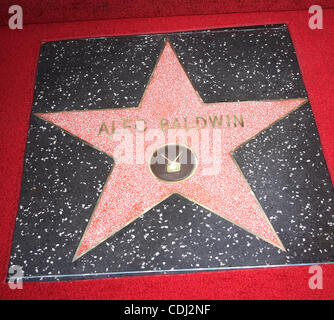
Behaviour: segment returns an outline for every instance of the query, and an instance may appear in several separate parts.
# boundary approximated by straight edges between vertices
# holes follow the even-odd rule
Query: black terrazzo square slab
[[[293,45],[286,24],[161,34],[68,40],[43,43],[41,47],[25,158],[20,200],[13,239],[10,264],[21,266],[24,272],[24,281],[46,281],[184,272],[265,266],[313,264],[334,262],[334,217],[333,207],[334,191],[322,152],[317,129],[309,102],[307,102],[235,150],[232,155],[285,248],[283,251],[251,233],[178,194],[173,194],[102,242],[77,260],[72,261],[114,164],[112,158],[76,137],[36,116],[37,113],[83,110],[95,110],[138,106],[153,72],[167,37],[184,69],[204,103],[275,100],[307,98]]]

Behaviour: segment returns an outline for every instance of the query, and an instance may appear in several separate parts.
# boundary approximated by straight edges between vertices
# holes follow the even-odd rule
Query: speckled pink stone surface
[[[39,114],[40,117],[54,124],[111,156],[115,158],[115,165],[105,185],[74,258],[78,258],[171,194],[177,192],[211,210],[222,217],[280,248],[284,248],[266,216],[230,154],[237,147],[303,103],[305,99],[269,101],[256,101],[207,104],[203,103],[193,87],[169,43],[167,42],[140,104],[137,108],[47,113]],[[164,144],[179,141],[188,145],[197,156],[198,166],[194,174],[187,180],[171,184],[160,181],[152,175],[149,169],[148,162],[155,149]],[[176,117],[183,127],[186,117],[189,130],[177,129],[162,131],[160,127],[160,119],[168,119],[169,127],[173,125]],[[223,116],[223,122],[221,128],[213,130],[208,117]],[[195,117],[201,117],[207,120],[206,128],[201,130],[196,129]],[[143,132],[138,132],[135,128],[136,120],[145,120],[147,129]],[[233,115],[243,116],[244,126],[233,124]],[[175,135],[184,136],[185,132],[189,139],[176,141]],[[103,122],[109,131],[100,130]],[[125,158],[122,153],[125,149],[129,151]],[[227,114],[230,118],[230,126],[227,125]],[[122,130],[125,121],[127,128]],[[112,133],[113,125],[116,131]]]

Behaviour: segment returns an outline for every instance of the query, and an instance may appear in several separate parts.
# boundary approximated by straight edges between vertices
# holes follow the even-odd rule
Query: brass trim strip
[[[233,224],[239,227],[284,251],[286,251],[259,202],[251,188],[247,180],[233,156],[233,152],[243,145],[247,143],[258,135],[272,126],[276,123],[284,118],[307,102],[307,98],[276,99],[268,100],[253,100],[245,101],[221,102],[205,103],[196,89],[170,41],[168,37],[166,37],[156,63],[145,88],[138,107],[120,107],[86,110],[77,110],[53,112],[44,112],[34,113],[35,116],[59,128],[73,137],[82,141],[89,146],[105,154],[113,159],[114,163],[112,168],[110,171],[99,197],[94,208],[78,246],[72,261],[72,263],[93,249],[119,231],[137,219],[157,205],[165,200],[173,194],[177,194],[221,217]],[[202,204],[197,202],[178,192],[173,192],[169,194],[161,200],[147,209],[141,214],[132,219],[120,228],[116,230],[83,253],[77,256],[77,254],[88,229],[90,225],[95,212],[100,201],[105,188],[108,183],[116,163],[115,157],[103,151],[86,141],[76,136],[70,132],[51,122],[43,118],[42,114],[51,113],[60,113],[96,111],[110,110],[135,109],[141,108],[144,97],[151,82],[157,66],[168,42],[169,46],[170,45],[183,70],[188,78],[201,103],[206,105],[222,103],[223,104],[231,104],[251,102],[265,102],[290,101],[300,99],[305,99],[302,103],[286,114],[238,146],[229,153],[237,168],[246,182],[247,185],[257,202],[260,208],[275,234],[280,242],[281,246],[279,246],[265,239],[232,221]]]

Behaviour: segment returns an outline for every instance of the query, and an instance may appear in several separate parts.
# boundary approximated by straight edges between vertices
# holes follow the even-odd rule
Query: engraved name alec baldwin
[[[170,129],[181,129],[190,130],[195,129],[199,130],[207,128],[217,129],[225,127],[227,128],[240,127],[244,127],[244,118],[242,114],[238,115],[225,115],[204,117],[200,116],[195,117],[191,119],[186,117],[182,117],[170,119],[163,118],[160,120],[159,127],[163,132]],[[123,121],[109,120],[111,121],[106,120],[102,122],[98,130],[99,134],[103,133],[108,134],[115,134],[119,131],[123,129],[134,129],[137,131],[144,131],[148,128],[145,119],[132,120],[128,119]]]

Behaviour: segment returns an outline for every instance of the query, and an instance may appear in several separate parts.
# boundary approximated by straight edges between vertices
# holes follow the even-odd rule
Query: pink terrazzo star
[[[107,180],[88,225],[75,254],[74,260],[79,258],[171,194],[178,193],[218,214],[218,215],[277,247],[284,251],[284,247],[270,223],[230,153],[236,148],[285,115],[304,103],[305,99],[266,101],[255,101],[205,104],[201,100],[191,83],[177,58],[170,44],[167,41],[165,46],[138,108],[129,108],[87,111],[75,111],[37,114],[39,117],[59,127],[115,158],[115,165]],[[219,170],[214,174],[205,173],[212,164],[206,163],[204,154],[197,154],[198,165],[195,172],[189,179],[175,183],[166,183],[156,178],[149,170],[149,157],[157,148],[166,143],[172,143],[169,135],[171,131],[181,131],[198,138],[202,130],[188,128],[197,126],[193,120],[199,117],[208,119],[217,115],[242,115],[244,126],[231,122],[229,127],[226,123],[219,128],[221,135],[221,143],[215,144],[214,138],[210,140],[210,150],[219,150],[218,165]],[[145,136],[142,144],[146,158],[134,155],[134,161],[118,161],[120,155],[116,156],[122,142],[120,132],[123,125],[123,135],[135,141],[135,133]],[[183,128],[161,131],[161,119],[169,119],[171,127],[176,117],[182,125],[187,117],[188,131]],[[145,120],[146,131],[139,133],[135,126],[135,120]],[[154,137],[147,137],[153,130],[160,133],[165,140],[158,139],[154,143]],[[214,131],[208,120],[206,130]],[[189,139],[185,143],[194,150]],[[132,144],[127,140],[128,148]]]

